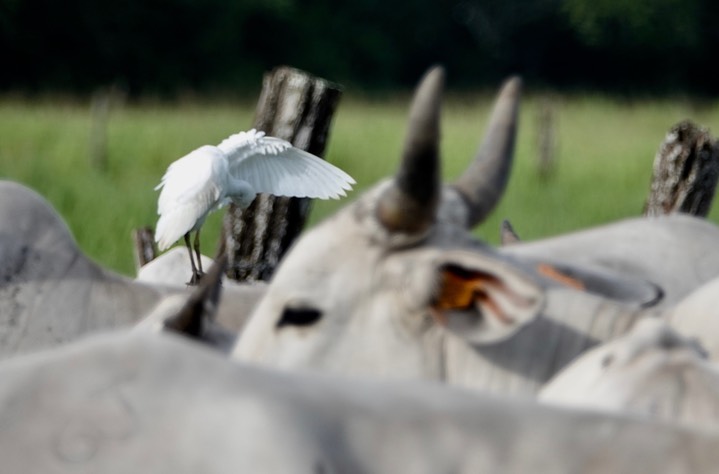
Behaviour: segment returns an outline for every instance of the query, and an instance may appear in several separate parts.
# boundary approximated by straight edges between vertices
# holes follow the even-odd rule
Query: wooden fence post
[[[537,110],[537,159],[539,175],[542,179],[549,179],[555,170],[556,152],[556,128],[557,126],[555,102],[552,97],[544,97],[538,101]]]
[[[678,123],[669,130],[655,157],[650,192],[644,208],[644,214],[648,216],[682,212],[704,217],[709,213],[719,176],[719,144],[711,136],[706,128],[700,127],[688,120]]]
[[[103,172],[107,170],[108,151],[107,136],[108,125],[112,108],[122,104],[126,99],[126,95],[122,88],[116,84],[98,89],[92,94],[90,118],[91,122],[89,141],[89,151],[90,165],[97,170]]]
[[[158,252],[154,240],[154,232],[152,227],[147,226],[133,230],[132,234],[136,271],[149,262],[156,258]]]
[[[253,281],[269,279],[283,255],[304,226],[310,207],[310,201],[306,199],[279,197],[260,194],[248,209],[243,211],[232,204],[225,215],[219,253],[227,253],[228,259],[227,276],[238,281]],[[295,146],[321,157],[324,153],[332,117],[342,93],[338,86],[299,70],[287,67],[279,67],[264,76],[262,90],[256,110],[254,128],[289,141]]]
[[[100,171],[106,171],[107,165],[107,126],[109,118],[110,102],[110,95],[103,89],[93,94],[91,105],[91,127],[89,141],[89,149],[90,163],[92,167]]]

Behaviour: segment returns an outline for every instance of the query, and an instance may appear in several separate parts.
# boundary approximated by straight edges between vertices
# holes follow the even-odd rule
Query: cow
[[[4,473],[106,473],[151,472],[159,474],[260,472],[265,473],[378,473],[437,474],[489,472],[498,473],[644,473],[713,473],[719,463],[719,434],[624,416],[545,406],[529,400],[492,397],[420,381],[404,383],[305,373],[290,373],[234,363],[216,352],[170,334],[151,335],[142,331],[116,330],[110,333],[92,335],[79,341],[0,362],[0,454]]]
[[[175,294],[185,294],[188,290],[183,286],[139,283],[110,271],[90,260],[79,249],[65,223],[46,201],[35,192],[20,184],[10,181],[0,181],[0,359],[72,341],[84,334],[119,327],[129,327],[137,323],[143,315],[165,298]],[[218,324],[235,333],[241,329],[248,314],[264,291],[262,286],[239,286],[226,289],[217,317]]]
[[[588,351],[554,377],[538,394],[538,400],[558,405],[621,412],[630,412],[667,421],[712,429],[719,427],[719,368],[707,360],[706,353],[696,340],[681,335],[659,319],[646,319],[641,321],[626,335]]]
[[[698,256],[681,241],[687,232],[700,233],[704,262],[685,262],[678,270],[685,280],[698,284],[719,272],[719,228],[702,220],[680,216],[632,220],[591,230],[593,243],[580,235],[586,254],[595,253],[597,265],[582,265],[545,253],[520,254],[524,241],[496,249],[473,239],[468,230],[483,220],[501,196],[511,159],[521,83],[516,77],[504,84],[495,106],[483,145],[467,171],[450,186],[439,185],[439,115],[444,76],[442,68],[433,68],[421,81],[411,105],[408,129],[399,170],[393,178],[383,181],[337,213],[303,234],[283,260],[232,351],[234,358],[288,368],[305,367],[336,372],[437,380],[496,393],[532,396],[554,374],[588,348],[627,332],[638,319],[657,316],[664,297],[680,298],[681,292],[664,287],[674,282],[673,268],[631,274],[616,272],[613,261],[603,262],[604,255],[628,264],[649,258],[675,263],[681,255]],[[639,228],[645,237],[628,248],[619,242]],[[706,272],[694,272],[694,264],[707,265]],[[624,251],[620,254],[613,248],[616,242]],[[647,255],[653,249],[662,253]]]

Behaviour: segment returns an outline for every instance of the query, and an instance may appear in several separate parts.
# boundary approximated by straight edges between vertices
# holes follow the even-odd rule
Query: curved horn
[[[444,84],[444,68],[437,66],[426,72],[415,93],[410,110],[408,127],[401,164],[392,186],[382,194],[377,206],[377,216],[382,225],[391,232],[403,232],[413,234],[423,233],[434,223],[439,197],[439,159],[438,152],[439,146],[441,97]]]
[[[469,213],[468,228],[472,228],[485,219],[488,214],[492,211],[502,196],[508,180],[512,162],[518,118],[518,112],[522,83],[520,77],[511,77],[503,85],[492,112],[482,145],[480,147],[474,160],[461,177],[456,180],[454,186],[467,202]]]

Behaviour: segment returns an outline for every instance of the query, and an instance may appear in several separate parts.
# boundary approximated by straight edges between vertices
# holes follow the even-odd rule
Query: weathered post
[[[99,171],[105,171],[107,167],[107,126],[109,118],[110,102],[110,94],[103,89],[93,94],[91,105],[91,127],[89,141],[89,153],[91,166]]]
[[[152,227],[147,226],[133,230],[132,235],[134,246],[135,267],[137,271],[146,264],[156,258],[157,254],[157,248],[154,241],[154,232]]]
[[[227,276],[238,281],[268,280],[291,243],[301,231],[305,223],[310,207],[309,199],[278,197],[260,194],[248,209],[243,211],[232,204],[225,215],[219,252],[224,251],[228,257]],[[254,128],[264,131],[269,135],[287,140],[295,146],[321,157],[325,150],[331,120],[342,93],[337,85],[290,67],[279,67],[264,76],[262,90],[256,110]]]
[[[555,169],[556,147],[556,125],[554,101],[549,96],[539,100],[537,114],[537,157],[539,176],[543,179],[549,179]]]
[[[649,195],[644,208],[644,214],[649,216],[679,212],[705,217],[710,209],[719,176],[719,144],[711,136],[708,130],[687,120],[672,127],[667,134],[656,155],[653,167],[653,175]]]
[[[115,106],[124,102],[125,95],[121,87],[116,84],[107,87],[103,87],[94,92],[91,103],[91,126],[89,140],[89,154],[91,166],[97,170],[104,172],[107,168],[107,132],[111,109]]]

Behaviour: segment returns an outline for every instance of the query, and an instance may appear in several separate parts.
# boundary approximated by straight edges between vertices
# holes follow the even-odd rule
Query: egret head
[[[234,204],[242,209],[248,208],[254,200],[257,194],[252,186],[244,180],[235,179],[233,180],[231,192],[229,196]]]

